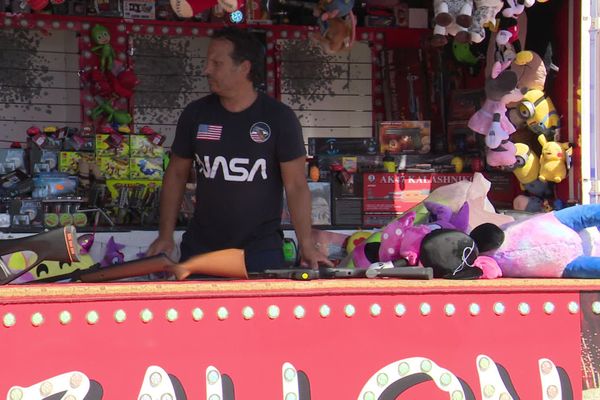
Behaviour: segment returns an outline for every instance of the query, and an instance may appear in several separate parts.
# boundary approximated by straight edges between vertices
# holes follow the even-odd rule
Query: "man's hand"
[[[330,267],[334,266],[332,261],[328,259],[325,255],[321,253],[315,245],[311,244],[306,247],[302,247],[300,250],[302,260],[301,265],[314,269],[318,269],[320,263]]]
[[[146,253],[146,256],[151,256],[156,255],[160,253],[164,253],[171,258],[176,246],[175,242],[173,238],[162,238],[159,236],[149,247]]]

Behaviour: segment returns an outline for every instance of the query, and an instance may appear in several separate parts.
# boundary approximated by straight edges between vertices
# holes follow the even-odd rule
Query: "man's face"
[[[248,81],[248,74],[249,62],[245,61],[237,65],[231,57],[234,47],[230,41],[222,39],[211,40],[208,48],[206,64],[203,72],[207,78],[211,92],[221,95],[225,95],[239,88],[242,83]]]

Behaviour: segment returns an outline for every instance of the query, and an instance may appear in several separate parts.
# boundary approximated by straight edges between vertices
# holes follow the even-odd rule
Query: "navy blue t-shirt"
[[[183,239],[184,244],[194,255],[227,248],[239,248],[247,250],[281,249],[282,243],[281,220],[283,188],[279,163],[293,160],[306,155],[300,123],[292,110],[287,106],[263,93],[259,93],[256,101],[246,110],[236,113],[227,111],[221,104],[217,95],[210,95],[189,104],[182,113],[179,119],[172,151],[178,156],[195,160],[197,182],[195,215]]]

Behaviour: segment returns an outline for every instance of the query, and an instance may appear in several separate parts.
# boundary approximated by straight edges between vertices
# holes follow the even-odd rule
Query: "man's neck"
[[[258,95],[256,90],[252,86],[248,89],[238,90],[236,93],[230,96],[220,96],[220,101],[222,105],[227,111],[232,112],[240,112],[245,110],[251,106],[256,100]]]

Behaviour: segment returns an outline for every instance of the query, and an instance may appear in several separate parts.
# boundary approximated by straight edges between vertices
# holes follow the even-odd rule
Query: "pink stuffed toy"
[[[505,69],[509,64],[495,63],[491,76],[486,80],[485,87],[486,99],[481,109],[476,112],[469,120],[468,125],[471,130],[485,136],[487,164],[493,167],[512,166],[516,163],[516,147],[509,139],[510,135],[517,130],[507,117],[507,104],[521,100],[523,96],[523,91],[517,88],[518,77],[515,72]]]

